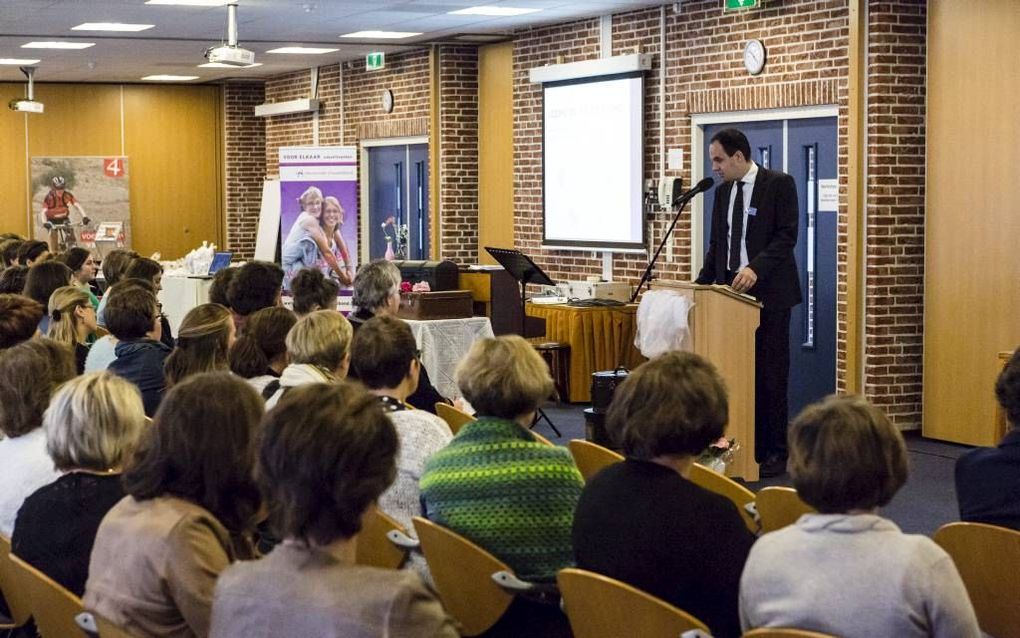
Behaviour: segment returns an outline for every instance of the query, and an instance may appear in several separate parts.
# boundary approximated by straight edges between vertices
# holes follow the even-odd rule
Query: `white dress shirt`
[[[748,222],[747,211],[749,207],[756,177],[758,173],[758,166],[751,160],[749,171],[740,179],[743,189],[743,220],[741,242],[740,270],[747,267],[749,263],[746,246],[746,233]],[[731,235],[733,224],[733,210],[736,198],[736,189],[731,188],[728,206],[727,248],[731,245]],[[729,263],[729,255],[727,251],[727,266]]]

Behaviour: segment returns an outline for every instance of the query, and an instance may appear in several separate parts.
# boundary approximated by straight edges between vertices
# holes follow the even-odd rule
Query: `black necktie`
[[[733,186],[736,190],[736,195],[733,207],[729,251],[728,269],[734,273],[739,271],[741,263],[741,252],[744,216],[742,185],[742,181],[736,181]]]

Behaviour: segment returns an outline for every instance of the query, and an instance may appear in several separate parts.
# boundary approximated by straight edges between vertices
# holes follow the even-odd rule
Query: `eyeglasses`
[[[414,352],[414,358],[420,361],[422,358],[423,354],[423,350],[421,349],[416,349]]]

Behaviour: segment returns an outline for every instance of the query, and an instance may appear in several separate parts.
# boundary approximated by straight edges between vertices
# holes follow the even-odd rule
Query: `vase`
[[[386,244],[385,259],[391,261],[395,260],[395,254],[393,248],[392,240],[387,239]]]
[[[725,474],[726,469],[727,465],[726,461],[720,457],[715,457],[705,461],[703,464],[710,469],[720,474]]]

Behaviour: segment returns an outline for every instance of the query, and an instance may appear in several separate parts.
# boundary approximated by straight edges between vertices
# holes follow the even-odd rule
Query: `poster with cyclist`
[[[65,250],[75,245],[95,249],[101,253],[116,247],[130,247],[130,210],[128,160],[124,156],[100,157],[31,157],[33,236],[49,243],[53,252]],[[104,232],[97,238],[99,228]]]

